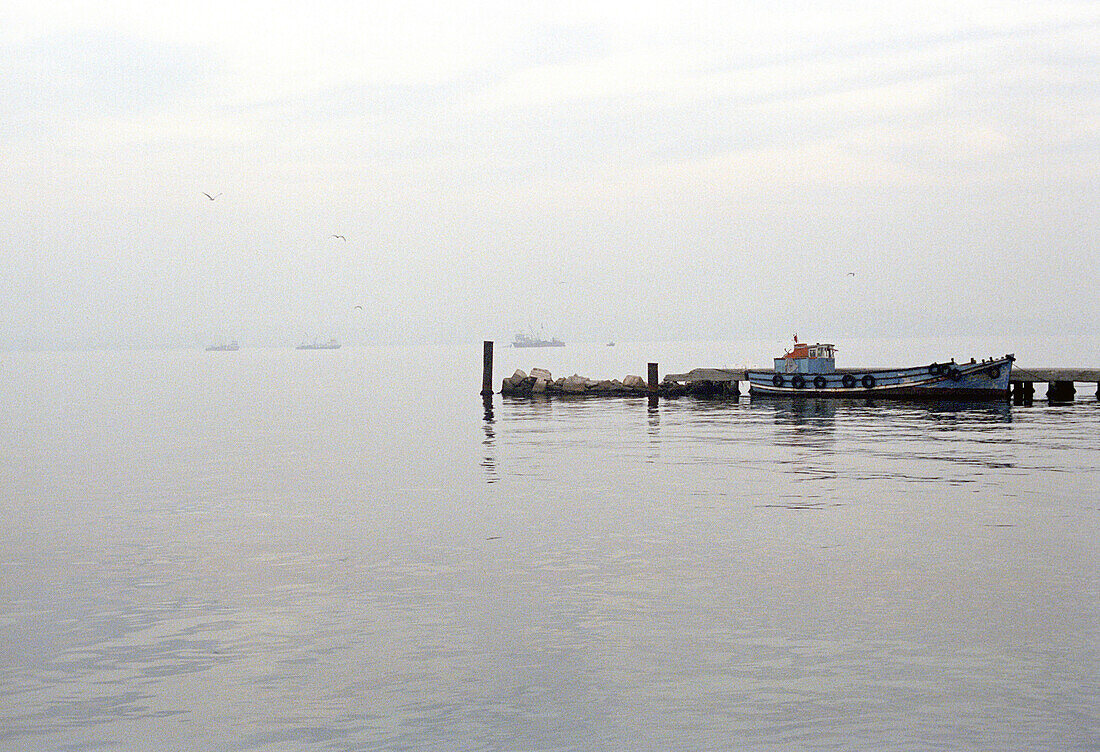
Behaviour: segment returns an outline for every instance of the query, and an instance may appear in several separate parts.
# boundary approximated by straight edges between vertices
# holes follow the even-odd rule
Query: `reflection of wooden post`
[[[493,341],[483,341],[483,384],[481,394],[485,398],[493,395],[492,381],[493,373]]]

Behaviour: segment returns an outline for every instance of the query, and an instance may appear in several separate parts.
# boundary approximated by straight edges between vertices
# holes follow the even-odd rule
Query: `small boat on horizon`
[[[341,346],[337,339],[333,338],[326,342],[320,342],[304,343],[297,346],[296,349],[301,350],[318,350],[339,349]]]
[[[875,397],[921,399],[1007,399],[1012,364],[1015,359],[1013,354],[966,363],[947,362],[903,368],[857,369],[835,369],[835,345],[822,343],[811,344],[799,342],[796,334],[793,349],[774,359],[774,370],[748,370],[747,375],[751,395],[860,398]]]
[[[239,351],[239,346],[236,340],[226,344],[219,344],[211,345],[205,348],[206,351]]]

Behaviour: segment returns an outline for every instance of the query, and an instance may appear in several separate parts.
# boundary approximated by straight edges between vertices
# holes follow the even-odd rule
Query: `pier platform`
[[[1075,383],[1092,383],[1097,385],[1096,399],[1100,399],[1100,368],[1043,368],[1012,366],[1009,396],[1016,405],[1032,402],[1036,383],[1048,383],[1047,399],[1054,402],[1072,402],[1076,391]],[[756,369],[697,368],[685,373],[665,375],[663,383],[679,385],[690,392],[716,392],[732,394],[739,394],[739,382],[748,380],[747,371]],[[837,372],[847,372],[858,373],[860,369],[837,369]]]
[[[1059,382],[1100,383],[1100,369],[1042,368],[1022,368],[1014,365],[1010,378],[1011,383],[1052,383]],[[686,373],[666,375],[663,380],[685,384],[701,381],[727,382],[732,381],[747,381],[747,370],[772,370],[763,368],[757,369],[696,368]],[[844,372],[860,373],[861,369],[837,369],[837,373]]]

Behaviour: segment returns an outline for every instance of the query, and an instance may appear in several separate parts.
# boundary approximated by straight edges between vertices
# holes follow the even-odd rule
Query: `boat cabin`
[[[793,350],[787,352],[781,357],[774,359],[774,370],[779,373],[824,374],[835,372],[835,346],[831,344],[816,343],[812,344],[799,342],[795,334]]]

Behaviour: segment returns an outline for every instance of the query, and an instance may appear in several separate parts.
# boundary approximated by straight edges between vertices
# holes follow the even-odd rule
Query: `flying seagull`
[[[855,276],[855,273],[853,272],[849,272],[848,271],[847,276]]]
[[[210,193],[203,192],[203,195],[207,197],[209,200],[213,201],[222,194],[220,192],[214,195],[208,194]]]
[[[334,234],[330,237],[340,239],[346,242],[347,238],[342,235]]]
[[[354,308],[359,310],[363,310],[363,306],[361,305],[355,305]]]

